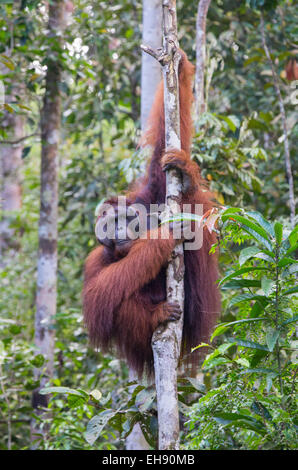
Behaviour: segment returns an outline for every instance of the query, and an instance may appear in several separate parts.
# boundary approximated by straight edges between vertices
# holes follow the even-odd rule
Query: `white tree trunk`
[[[143,51],[142,56],[141,88],[141,127],[143,132],[145,129],[148,117],[153,101],[156,89],[161,79],[161,71],[159,63]],[[143,0],[143,24],[142,43],[148,45],[156,50],[162,46],[162,6],[160,0]]]
[[[206,57],[206,19],[209,6],[212,0],[200,0],[198,4],[197,18],[196,23],[196,63],[195,86],[195,104],[196,120],[198,116],[206,110],[205,98],[204,89],[205,91],[204,82],[205,63]]]
[[[167,272],[167,300],[171,302],[178,302],[182,313],[179,322],[168,322],[166,326],[161,326],[153,333],[152,346],[154,358],[155,376],[157,396],[159,439],[159,449],[179,449],[179,418],[177,384],[177,371],[180,354],[183,324],[184,298],[184,266],[183,247],[181,243],[175,249],[172,255]],[[176,0],[163,0],[163,51],[155,51],[148,47],[142,49],[157,59],[163,66],[164,88],[165,124],[165,145],[166,149],[174,148],[181,149],[180,135],[179,91],[178,76],[178,69],[180,57],[177,33]],[[168,207],[168,215],[180,212],[181,190],[181,181],[179,172],[173,169],[167,172],[167,182],[166,203]]]
[[[143,132],[145,129],[149,113],[151,109],[157,87],[162,77],[160,65],[154,58],[142,51],[141,93],[141,128]],[[155,49],[161,48],[162,43],[162,8],[160,0],[143,0],[143,23],[142,42]],[[151,448],[145,439],[139,424],[136,424],[126,440],[126,450],[145,450]],[[130,370],[130,381],[138,380],[136,374]]]
[[[57,230],[58,208],[58,149],[60,133],[61,118],[60,114],[61,104],[60,84],[61,80],[61,68],[58,55],[51,50],[51,58],[47,64],[46,87],[41,118],[42,150],[41,155],[41,178],[39,236],[39,244],[37,274],[36,310],[35,325],[35,344],[38,352],[45,357],[46,362],[42,369],[36,369],[35,378],[40,380],[41,389],[53,375],[54,363],[54,343],[55,339],[53,325],[56,308],[57,258]],[[49,6],[49,19],[48,30],[49,45],[51,49],[51,40],[54,36],[61,48],[64,13],[64,0],[53,0]],[[48,400],[36,390],[33,396],[33,404],[35,408],[39,406],[46,406]],[[32,428],[32,439],[36,432],[42,432],[34,422]]]

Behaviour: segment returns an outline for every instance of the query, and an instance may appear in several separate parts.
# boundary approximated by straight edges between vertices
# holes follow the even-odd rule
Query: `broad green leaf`
[[[223,288],[224,289],[233,289],[249,287],[261,287],[261,282],[260,280],[246,279],[235,279],[231,281],[226,283]]]
[[[242,250],[239,257],[239,263],[241,267],[248,259],[249,259],[258,253],[261,250],[257,247],[253,246],[252,247],[248,247]]]
[[[250,318],[255,319],[259,318],[259,315],[263,312],[265,308],[268,304],[268,301],[265,297],[261,299],[260,298],[256,300],[256,301],[252,307],[250,313]]]
[[[203,369],[208,370],[214,367],[231,362],[229,359],[222,357],[216,357],[206,361],[208,360],[205,360],[202,366]]]
[[[245,293],[236,296],[232,298],[229,304],[229,307],[233,307],[232,306],[245,301],[258,300],[259,300],[265,297],[263,296],[250,293]]]
[[[291,246],[291,248],[290,248],[286,251],[285,256],[287,256],[291,254],[293,252],[297,251],[298,249],[298,243],[294,244],[296,245]]]
[[[268,271],[268,268],[264,267],[249,267],[247,268],[242,268],[233,272],[222,279],[219,283],[219,285],[221,285],[227,281],[227,280],[232,279],[246,273],[257,271]]]
[[[270,352],[272,352],[274,349],[275,345],[280,333],[278,330],[271,328],[269,328],[266,334],[266,343]]]
[[[283,322],[281,326],[284,326],[288,324],[293,323],[298,321],[298,316],[294,316],[293,318],[289,319],[284,322]]]
[[[223,215],[234,214],[240,212],[242,212],[242,210],[243,209],[239,208],[230,207],[226,209],[222,214]]]
[[[221,412],[219,413],[214,413],[213,415],[216,420],[221,424],[225,426],[225,427],[234,426],[246,429],[250,429],[262,435],[266,434],[266,429],[262,422],[250,416],[236,413],[229,413]]]
[[[202,381],[198,379],[190,377],[188,377],[189,382],[190,382],[195,389],[202,393],[206,393],[206,387],[204,383],[202,383]]]
[[[261,282],[261,286],[264,293],[266,297],[273,293],[275,286],[275,281],[272,280],[267,278],[268,277],[262,277]]]
[[[251,407],[251,410],[255,413],[268,420],[272,420],[272,417],[270,413],[267,409],[262,403],[258,401],[254,401]]]
[[[231,219],[241,224],[242,229],[249,233],[254,238],[258,241],[262,243],[271,251],[272,249],[272,245],[269,239],[266,231],[260,226],[254,223],[250,220],[247,218],[237,214],[232,214],[234,215],[223,215],[222,218],[223,222],[224,222],[229,219]]]
[[[295,264],[291,264],[287,269],[283,270],[282,275],[283,279],[284,278],[291,275],[296,274],[294,273],[298,272],[298,263],[293,263]]]
[[[117,411],[109,409],[104,411],[98,415],[94,416],[88,423],[87,425],[87,429],[85,435],[86,441],[91,445],[94,443],[99,436],[106,425],[109,421],[111,419],[116,415]]]
[[[240,365],[245,367],[249,367],[250,365],[249,361],[247,359],[243,358],[240,358],[236,359],[233,361]]]
[[[269,349],[267,346],[248,340],[244,340],[240,338],[235,338],[231,337],[233,338],[228,338],[227,341],[233,342],[237,344],[238,346],[250,348],[259,350],[268,351],[269,353]]]
[[[290,264],[297,264],[298,266],[298,262],[292,258],[284,257],[278,262],[278,267],[284,267]]]
[[[80,391],[66,387],[46,387],[42,389],[41,389],[39,393],[41,394],[58,393],[70,394],[78,396],[85,398],[87,398],[89,397],[87,393],[83,391],[80,390]]]
[[[267,318],[264,317],[260,318],[244,319],[226,323],[223,323],[217,326],[212,335],[210,339],[211,343],[215,337],[220,335],[224,333],[230,326],[233,326],[238,324],[247,323],[265,320],[266,322]]]
[[[246,214],[248,215],[259,223],[262,228],[266,231],[268,235],[274,238],[275,236],[274,228],[273,227],[271,223],[264,218],[262,214],[256,211],[247,211]]]
[[[264,251],[260,251],[252,257],[260,259],[262,259],[266,261],[271,263],[275,262],[274,255],[274,253],[269,251],[270,250],[262,250]]]
[[[296,286],[294,287],[289,289],[285,291],[282,291],[282,295],[289,295],[293,294],[298,293],[298,286]]]
[[[6,55],[2,54],[0,57],[0,61],[8,68],[13,71],[15,70],[15,65],[11,58]]]
[[[86,399],[81,396],[73,395],[74,394],[69,394],[67,397],[67,401],[70,408],[76,408],[82,406],[86,403]]]
[[[229,116],[217,115],[218,118],[226,122],[231,130],[234,132],[238,128],[240,123],[238,118],[234,116]]]

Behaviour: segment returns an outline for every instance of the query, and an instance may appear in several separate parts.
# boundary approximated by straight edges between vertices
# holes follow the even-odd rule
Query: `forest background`
[[[0,376],[1,388],[0,449],[26,449],[31,447],[30,430],[33,421],[38,423],[41,434],[39,449],[124,449],[134,426],[138,421],[150,447],[156,447],[157,423],[154,387],[139,383],[132,394],[127,366],[113,356],[104,356],[90,348],[82,320],[81,301],[83,265],[87,255],[96,244],[94,233],[95,213],[99,203],[108,195],[121,193],[145,168],[148,154],[136,149],[141,133],[141,100],[149,99],[141,85],[143,10],[146,1],[98,2],[81,0],[65,1],[60,36],[49,35],[47,2],[24,0],[0,3],[0,79],[6,94],[0,108],[1,200],[1,261]],[[297,232],[295,228],[293,186],[297,164],[297,63],[297,12],[293,1],[253,0],[241,1],[213,0],[208,11],[206,33],[205,93],[206,109],[196,118],[192,154],[221,205],[226,206],[218,227],[220,250],[222,314],[198,379],[180,378],[179,383],[182,447],[187,449],[297,449],[297,425],[295,383],[297,367],[295,325],[297,319],[296,272]],[[36,342],[36,303],[41,174],[42,132],[50,115],[45,114],[44,100],[47,72],[58,65],[57,95],[60,101],[56,114],[61,134],[58,156],[58,242],[57,299],[50,325],[53,342],[52,390],[47,410],[40,416],[32,406],[32,393],[40,385],[47,362]],[[196,61],[196,29],[197,1],[177,0],[180,45],[195,65]]]

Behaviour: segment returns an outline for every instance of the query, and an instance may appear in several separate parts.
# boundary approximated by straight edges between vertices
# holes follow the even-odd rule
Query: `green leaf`
[[[244,319],[226,323],[223,323],[217,326],[212,335],[210,339],[210,341],[213,341],[214,338],[222,334],[231,326],[233,326],[239,324],[253,322],[265,320],[265,321],[268,320],[267,318],[263,317],[262,318],[258,318]]]
[[[204,383],[202,383],[202,381],[198,379],[190,377],[188,377],[188,381],[191,383],[193,387],[201,393],[206,393],[206,387]]]
[[[276,241],[278,245],[280,245],[282,241],[283,233],[283,227],[281,223],[277,222],[274,225],[274,229]]]
[[[81,390],[80,391],[66,387],[46,387],[42,389],[41,389],[39,393],[42,394],[57,393],[70,394],[78,396],[87,399],[85,398],[89,398],[89,395],[85,392]]]
[[[261,282],[260,280],[246,279],[236,279],[229,282],[228,282],[224,285],[224,289],[233,289],[249,287],[261,287]]]
[[[286,277],[295,274],[297,271],[298,273],[298,263],[293,263],[295,264],[292,264],[286,269],[282,272],[282,277]]]
[[[259,420],[247,415],[237,414],[239,413],[218,412],[214,412],[213,416],[219,423],[226,427],[230,426],[234,426],[246,429],[250,429],[262,435],[266,434],[266,429],[263,424]]]
[[[236,214],[234,213],[242,212],[242,209],[240,208],[230,207],[226,209],[222,214],[223,215]]]
[[[220,285],[226,282],[227,280],[232,279],[246,273],[257,271],[268,271],[268,268],[264,267],[249,267],[247,268],[242,268],[233,272],[222,279],[219,283],[219,285]]]
[[[297,251],[298,249],[298,243],[297,243],[294,245],[286,251],[285,256],[287,256],[291,254],[293,252]]]
[[[9,56],[2,54],[0,57],[0,61],[8,68],[12,71],[16,70],[15,69],[15,65],[14,63]],[[6,3],[14,3],[13,2],[13,1],[9,2]],[[5,3],[7,2],[3,2]]]
[[[251,407],[251,410],[255,413],[268,420],[272,420],[272,416],[271,415],[267,409],[262,403],[258,401],[254,401]]]
[[[41,354],[37,354],[30,362],[34,367],[38,368],[42,367],[45,362],[45,359],[43,355]],[[40,392],[41,394],[41,391]]]
[[[280,333],[278,330],[272,328],[268,328],[268,330],[266,334],[266,343],[270,352],[272,352],[274,349],[275,345]]]
[[[240,366],[249,367],[250,365],[250,364],[248,360],[244,358],[237,358],[239,359],[235,359],[234,362],[237,362],[235,363],[242,365]]]
[[[261,287],[266,297],[268,297],[274,291],[275,285],[275,281],[272,280],[267,278],[268,277],[262,277],[261,282]]]
[[[289,319],[284,322],[283,322],[281,326],[284,326],[288,324],[293,323],[298,321],[298,316],[294,316],[293,318]]]
[[[248,215],[259,223],[262,228],[266,231],[268,235],[274,238],[275,236],[274,228],[273,227],[271,223],[264,218],[262,214],[256,211],[247,211],[246,214]]]
[[[274,255],[273,253],[268,250],[262,250],[264,251],[259,251],[256,255],[252,256],[255,258],[262,259],[268,262],[273,263],[275,262]]]
[[[222,219],[224,223],[227,219],[232,219],[235,223],[235,221],[240,223],[243,230],[244,230],[248,233],[254,238],[258,241],[262,243],[271,251],[272,249],[272,245],[269,239],[266,231],[260,226],[254,223],[250,220],[247,218],[237,214],[232,214],[234,215],[222,215]]]
[[[290,264],[297,264],[298,266],[298,262],[292,258],[284,257],[278,262],[278,267],[284,267],[289,265]]]
[[[101,413],[95,416],[88,422],[86,431],[85,436],[86,441],[91,445],[95,442],[108,422],[116,415],[118,411],[107,409],[109,410],[105,410]]]
[[[267,346],[259,344],[260,343],[253,342],[249,340],[244,340],[240,338],[235,338],[231,337],[233,338],[228,338],[227,341],[233,342],[237,344],[238,346],[255,349],[259,350],[268,351],[269,353],[269,349]]]
[[[267,298],[263,296],[250,293],[245,293],[236,296],[232,298],[229,304],[229,307],[231,307],[239,303],[241,303],[245,301],[258,300],[260,300],[265,298]]]
[[[229,116],[217,115],[218,118],[226,122],[231,130],[234,132],[235,132],[237,128],[238,128],[240,123],[238,118],[234,116]]]
[[[205,360],[202,366],[203,369],[206,370],[212,369],[213,367],[232,362],[228,359],[223,357],[217,357],[206,360]]]
[[[84,405],[86,403],[86,399],[81,396],[73,395],[74,394],[69,394],[67,397],[67,401],[70,408],[77,408]]]
[[[241,267],[248,259],[249,259],[258,253],[261,250],[257,247],[253,246],[251,247],[249,247],[242,250],[239,257],[239,263]]]
[[[289,289],[285,291],[282,291],[282,295],[290,295],[296,293],[298,293],[298,286],[296,286],[294,287]]]
[[[206,343],[201,343],[197,346],[192,348],[191,351],[192,352],[198,349],[205,347],[209,347],[209,348],[211,347],[210,344]]]

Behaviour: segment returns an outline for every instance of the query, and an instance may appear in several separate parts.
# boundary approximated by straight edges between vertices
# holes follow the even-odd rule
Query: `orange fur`
[[[92,343],[106,351],[115,345],[119,354],[141,375],[144,370],[150,374],[153,367],[151,344],[152,333],[158,324],[167,319],[166,296],[166,271],[167,261],[175,244],[174,240],[136,240],[125,257],[119,260],[112,249],[98,248],[92,252],[86,262],[84,286],[84,317]],[[150,115],[147,129],[142,139],[142,145],[153,145],[153,153],[145,175],[137,181],[127,195],[130,203],[142,203],[150,211],[150,204],[164,204],[166,191],[165,169],[172,164],[181,171],[183,183],[182,203],[191,204],[193,213],[195,204],[203,204],[203,214],[212,209],[212,195],[207,189],[206,182],[201,178],[199,168],[190,158],[190,151],[192,131],[191,106],[193,101],[192,82],[194,67],[188,60],[185,53],[181,51],[182,57],[179,67],[179,85],[180,103],[181,151],[173,149],[165,152],[163,84],[159,86]],[[185,270],[185,298],[182,355],[194,370],[199,357],[198,353],[190,354],[191,348],[208,339],[220,309],[220,301],[216,281],[218,277],[217,256],[209,254],[211,246],[217,239],[205,229],[202,249],[184,252]]]

